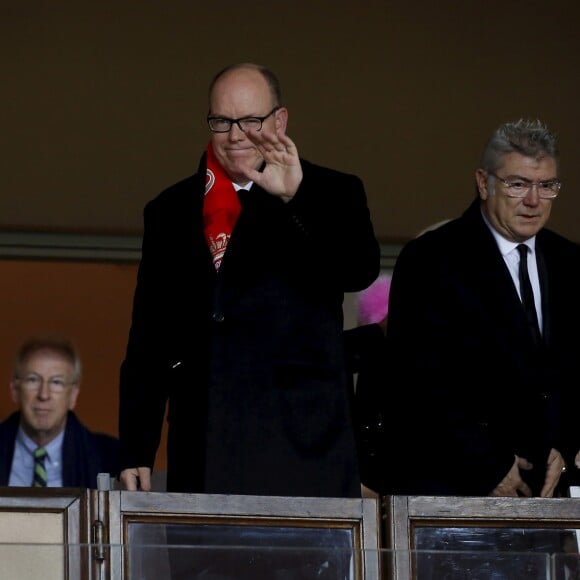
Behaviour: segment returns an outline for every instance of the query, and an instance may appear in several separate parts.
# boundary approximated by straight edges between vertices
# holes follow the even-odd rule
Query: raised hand
[[[264,127],[261,131],[249,130],[244,134],[254,145],[260,153],[266,164],[262,172],[252,168],[245,168],[244,172],[247,178],[260,186],[266,191],[288,201],[294,196],[302,180],[303,175],[297,149],[294,143],[287,135],[280,131],[276,133],[268,132]]]

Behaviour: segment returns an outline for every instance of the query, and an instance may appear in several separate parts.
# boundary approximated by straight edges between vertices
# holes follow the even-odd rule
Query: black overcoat
[[[543,299],[544,342],[539,348],[534,344],[515,285],[496,242],[481,215],[479,200],[475,200],[462,216],[407,243],[396,261],[390,290],[387,341],[390,357],[389,390],[402,406],[397,440],[389,437],[390,458],[396,466],[388,489],[382,492],[416,495],[486,495],[507,475],[516,454],[534,463],[534,472],[525,474],[534,485],[534,491],[539,494],[550,447],[562,451],[573,473],[573,455],[580,447],[577,420],[580,367],[580,246],[545,228],[536,235],[536,249]]]
[[[360,490],[342,342],[344,292],[362,290],[377,278],[380,266],[380,253],[370,218],[363,184],[359,178],[302,161],[304,178],[294,198],[286,204],[254,184],[251,190],[238,192],[242,208],[220,268],[216,274],[203,232],[202,209],[205,180],[205,154],[197,173],[162,192],[145,207],[143,244],[126,355],[121,368],[119,424],[123,467],[153,466],[168,400],[167,486],[169,491],[277,495],[358,497]]]

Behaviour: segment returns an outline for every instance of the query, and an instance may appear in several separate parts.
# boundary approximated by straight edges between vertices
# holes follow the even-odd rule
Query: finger
[[[138,470],[134,469],[129,469],[121,472],[119,479],[121,484],[122,488],[129,491],[136,491],[138,488]]]
[[[555,491],[560,479],[560,476],[564,469],[557,470],[552,469],[547,472],[544,484],[540,493],[540,497],[553,497]]]
[[[521,457],[517,457],[517,465],[519,469],[528,470],[534,469],[533,468],[533,464],[529,462],[526,458]]]
[[[517,491],[515,488],[501,484],[495,487],[489,495],[495,497],[518,497]]]
[[[540,497],[553,497],[556,488],[559,481],[559,476],[552,477],[548,474],[545,481],[540,493]]]
[[[530,487],[524,482],[522,480],[522,482],[518,487],[518,489],[519,493],[525,497],[532,497],[532,491]]]
[[[554,492],[555,488],[556,487],[551,484],[545,484],[542,489],[540,493],[540,497],[545,498],[549,498],[553,497]]]
[[[279,141],[281,142],[286,149],[288,153],[293,154],[297,154],[297,150],[295,145],[293,141],[285,134],[278,134]]]
[[[138,468],[138,480],[139,478],[138,487],[143,491],[151,491],[151,479],[150,472],[149,468]]]
[[[279,143],[280,141],[278,137],[275,133],[269,132],[264,129],[260,131],[257,131],[253,129],[250,129],[245,132],[246,137],[255,145],[259,147],[261,146],[271,148]]]

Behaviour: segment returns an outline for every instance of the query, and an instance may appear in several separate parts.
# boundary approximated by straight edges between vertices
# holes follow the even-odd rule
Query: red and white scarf
[[[207,160],[205,194],[203,208],[203,216],[204,232],[212,257],[215,268],[219,270],[225,251],[241,209],[239,199],[231,181],[217,159],[210,141],[207,148]]]

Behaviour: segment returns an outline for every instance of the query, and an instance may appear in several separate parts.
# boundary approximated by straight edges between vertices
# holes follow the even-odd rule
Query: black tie
[[[537,312],[535,306],[533,291],[528,272],[527,259],[528,246],[520,243],[517,247],[520,255],[519,266],[519,273],[520,289],[522,301],[534,339],[538,344],[541,340],[541,335],[538,323]]]

